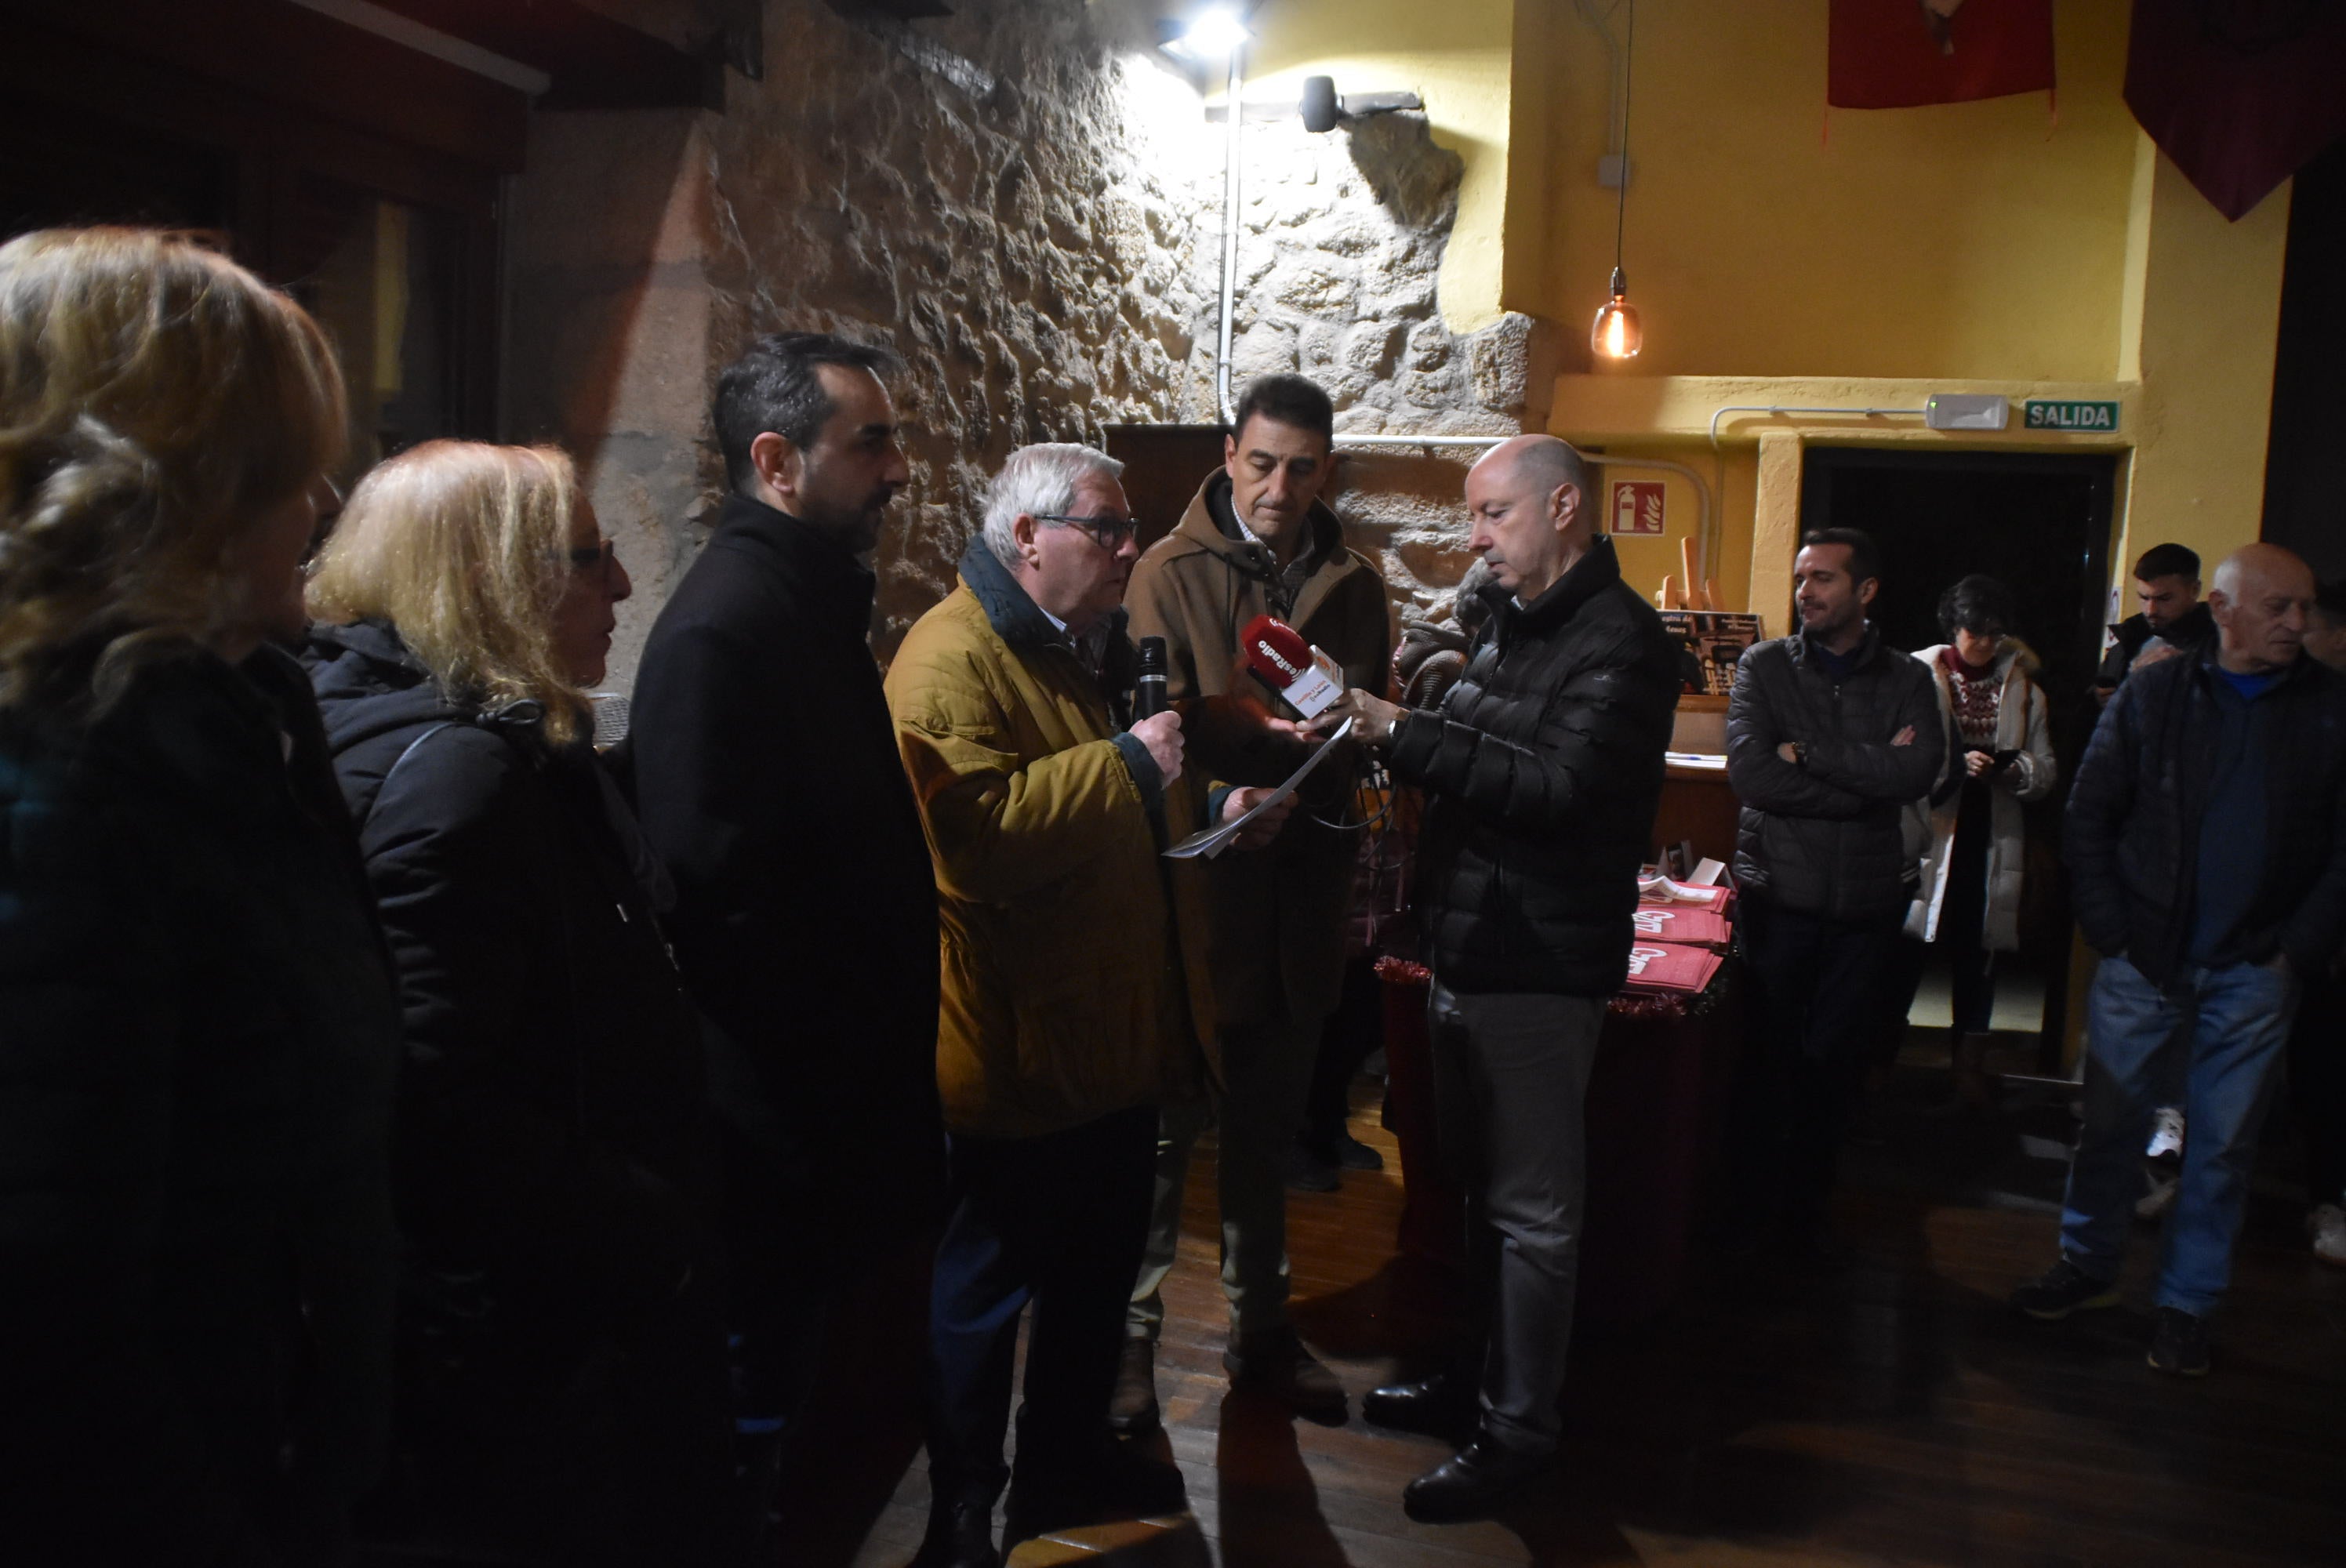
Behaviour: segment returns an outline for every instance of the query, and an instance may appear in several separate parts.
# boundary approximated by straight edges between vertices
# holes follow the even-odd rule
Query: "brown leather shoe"
[[[1222,1357],[1233,1387],[1253,1389],[1274,1397],[1300,1414],[1341,1420],[1347,1412],[1346,1396],[1335,1375],[1311,1354],[1290,1327],[1282,1328],[1231,1340]]]
[[[1107,1422],[1112,1431],[1124,1434],[1144,1433],[1159,1424],[1160,1413],[1154,1384],[1153,1361],[1154,1341],[1146,1336],[1133,1335],[1126,1338],[1108,1410]]]

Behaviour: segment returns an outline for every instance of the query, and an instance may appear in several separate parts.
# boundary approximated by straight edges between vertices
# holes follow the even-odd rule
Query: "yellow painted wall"
[[[2290,190],[2286,185],[2235,223],[2228,223],[2145,138],[2146,177],[2137,183],[2147,200],[2138,248],[2140,314],[2130,341],[2141,386],[2139,417],[2117,560],[2129,564],[2152,544],[2174,540],[2198,551],[2209,570],[2225,554],[2259,537]]]
[[[2117,361],[2135,127],[2120,98],[2128,7],[2119,0],[2066,0],[2056,7],[2057,125],[2044,93],[1975,103],[1887,111],[1834,111],[1825,127],[1827,0],[1721,5],[1716,0],[1638,0],[1632,87],[1626,269],[1647,329],[1640,374],[1992,377],[2080,381],[2110,380]],[[1545,277],[1509,276],[1508,305],[1585,330],[1603,295],[1614,253],[1614,193],[1596,184],[1608,97],[1598,39],[1569,0],[1549,0],[1547,65],[1552,77],[1545,200],[1513,202],[1519,224],[1545,219]]]
[[[1617,451],[1647,450],[1744,480],[1726,484],[1710,571],[1727,605],[1758,610],[1779,630],[1789,593],[1789,554],[1773,547],[1796,525],[1801,450],[1813,439],[1957,447],[2094,450],[2121,456],[2115,560],[2170,538],[2213,560],[2257,536],[2288,206],[2286,189],[2236,224],[2216,213],[2136,127],[2121,98],[2128,7],[2119,0],[2067,0],[2056,8],[2057,123],[2045,95],[1892,111],[1825,111],[1826,0],[1725,6],[1705,0],[1638,0],[1626,267],[1647,328],[1645,353],[1626,366],[1592,366],[1584,336],[1612,264],[1613,195],[1596,183],[1608,108],[1604,51],[1576,3],[1519,6],[1504,303],[1560,323],[1566,349],[1548,423],[1558,433]],[[1711,444],[1708,414],[1724,404],[1857,404],[1916,409],[1933,391],[2120,400],[2125,408],[2116,438],[1930,433],[1914,416],[1728,415]],[[1677,556],[1638,543],[1623,553],[1633,583],[1650,592]],[[1672,494],[1672,535],[1694,523]]]
[[[1457,222],[1443,260],[1437,297],[1445,323],[1455,332],[1470,332],[1490,324],[1499,315],[1508,181],[1509,106],[1515,0],[1266,0],[1250,16],[1256,41],[1248,48],[1245,93],[1260,102],[1296,101],[1306,76],[1331,75],[1339,92],[1415,91],[1423,97],[1436,143],[1459,154],[1464,164]]]

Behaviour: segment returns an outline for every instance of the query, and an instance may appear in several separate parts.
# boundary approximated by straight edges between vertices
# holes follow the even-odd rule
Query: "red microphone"
[[[1239,642],[1250,671],[1307,719],[1315,718],[1343,696],[1343,673],[1331,658],[1311,645],[1290,626],[1266,613],[1254,618],[1244,629]]]

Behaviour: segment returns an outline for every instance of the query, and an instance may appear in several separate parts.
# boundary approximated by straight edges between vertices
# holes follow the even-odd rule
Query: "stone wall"
[[[1435,306],[1438,276],[1454,220],[1462,160],[1435,143],[1422,115],[1401,113],[1365,117],[1314,136],[1294,117],[1243,124],[1240,246],[1233,359],[1236,384],[1264,372],[1299,372],[1326,387],[1336,405],[1340,435],[1510,435],[1525,428],[1526,395],[1533,382],[1531,318],[1513,314],[1470,338],[1452,333]],[[1399,444],[1344,452],[1332,500],[1355,545],[1381,555],[1398,608],[1421,612],[1440,606],[1467,565],[1461,493],[1472,450],[1447,455]]]
[[[513,205],[508,414],[516,437],[561,440],[578,453],[638,589],[624,610],[612,683],[626,685],[652,616],[700,544],[722,484],[706,412],[714,373],[750,335],[791,326],[885,338],[909,362],[898,393],[913,477],[876,565],[882,581],[874,638],[884,658],[913,619],[948,589],[988,473],[1018,443],[1096,438],[1105,423],[1212,422],[1224,137],[1196,92],[1148,48],[1146,7],[1110,0],[959,0],[954,17],[913,25],[846,20],[817,0],[766,0],[762,81],[729,75],[725,112],[540,113]],[[1295,120],[1246,124],[1236,377],[1297,369],[1330,387],[1344,430],[1508,433],[1519,428],[1527,377],[1522,317],[1462,341],[1441,323],[1434,287],[1455,206],[1458,159],[1434,145],[1420,116],[1379,117],[1314,137]],[[1362,545],[1382,552],[1402,602],[1430,604],[1462,569],[1458,463],[1398,453],[1347,455],[1338,504]],[[698,4],[604,0],[605,7],[670,37],[690,32]]]

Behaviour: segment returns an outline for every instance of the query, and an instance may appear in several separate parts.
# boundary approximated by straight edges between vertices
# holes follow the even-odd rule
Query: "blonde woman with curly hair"
[[[400,978],[406,1046],[396,1120],[397,1193],[417,1302],[444,1299],[449,1280],[484,1281],[462,1323],[461,1355],[403,1408],[403,1438],[433,1494],[468,1489],[520,1537],[560,1545],[563,1562],[696,1563],[737,1540],[721,1327],[706,1209],[714,1197],[698,1026],[659,932],[664,898],[647,883],[638,830],[592,750],[585,688],[601,678],[627,578],[562,451],[437,440],[387,460],[357,485],[311,578],[307,660]],[[419,1323],[422,1342],[449,1345],[457,1323]]]
[[[167,233],[98,228],[35,232],[0,245],[0,1534],[15,1562],[328,1562],[337,1556],[350,1503],[372,1479],[387,1422],[392,1289],[387,1128],[398,1029],[393,992],[308,684],[274,639],[301,631],[300,571],[342,447],[344,400],[334,354],[309,315],[228,259]]]

